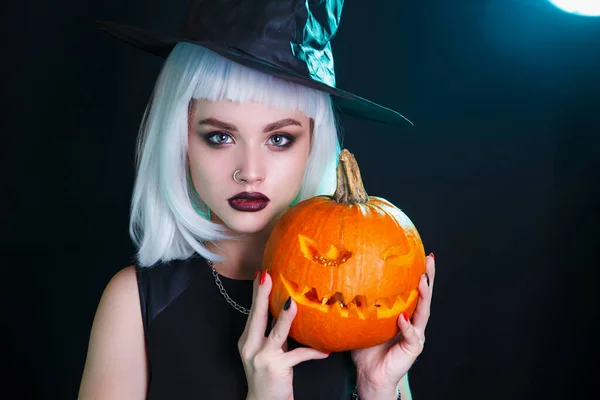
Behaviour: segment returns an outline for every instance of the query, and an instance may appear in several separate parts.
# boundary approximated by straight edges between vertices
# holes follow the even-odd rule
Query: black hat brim
[[[201,41],[193,41],[185,38],[171,37],[126,25],[103,21],[94,22],[98,28],[114,37],[151,54],[161,57],[165,59],[178,42],[187,42],[202,46],[224,57],[240,64],[271,75],[331,94],[333,103],[342,113],[363,119],[406,127],[412,127],[413,123],[398,112],[351,93],[299,75],[259,59],[237,49],[232,48],[220,43]]]

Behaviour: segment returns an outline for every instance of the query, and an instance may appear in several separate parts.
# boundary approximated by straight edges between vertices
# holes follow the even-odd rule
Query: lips
[[[238,211],[247,212],[256,212],[261,210],[265,208],[268,204],[270,200],[268,197],[261,193],[257,192],[241,192],[230,198],[228,200],[229,205],[233,208]]]

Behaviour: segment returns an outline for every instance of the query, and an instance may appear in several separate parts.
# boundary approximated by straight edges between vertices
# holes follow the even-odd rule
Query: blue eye
[[[231,141],[231,137],[229,134],[222,132],[212,132],[205,135],[205,139],[208,143],[209,145],[218,146],[223,144],[227,144],[229,138]]]
[[[287,147],[291,145],[293,141],[293,137],[292,135],[284,134],[276,134],[272,136],[269,139],[274,146],[283,148]]]

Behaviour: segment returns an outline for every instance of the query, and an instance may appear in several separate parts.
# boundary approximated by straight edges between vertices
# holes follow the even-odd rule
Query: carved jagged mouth
[[[345,298],[342,293],[335,291],[320,295],[315,288],[308,286],[298,284],[280,276],[284,285],[294,300],[298,303],[327,312],[335,311],[340,313],[344,317],[348,317],[352,314],[356,314],[362,319],[367,319],[371,314],[376,312],[378,318],[384,318],[394,314],[398,314],[404,310],[416,300],[418,293],[416,290],[412,290],[406,302],[401,299],[399,295],[391,297],[373,299],[369,299],[365,296],[357,295],[352,298]]]

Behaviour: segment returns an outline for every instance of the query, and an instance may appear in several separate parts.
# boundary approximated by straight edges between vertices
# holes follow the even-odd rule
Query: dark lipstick
[[[233,208],[238,211],[247,212],[256,212],[261,210],[265,208],[269,203],[270,199],[261,193],[257,192],[241,192],[230,198],[228,200],[229,205]]]

